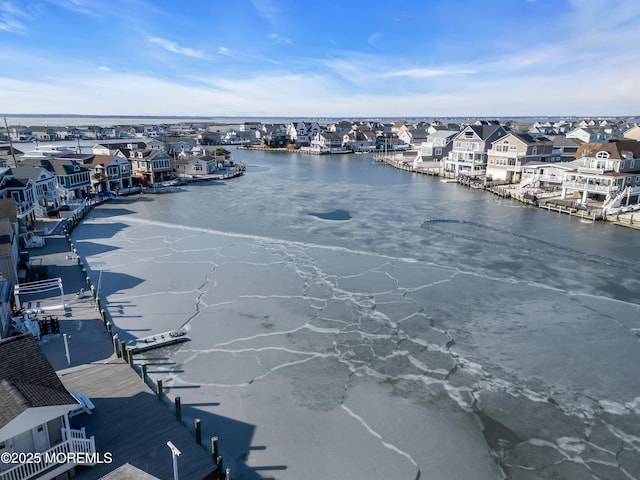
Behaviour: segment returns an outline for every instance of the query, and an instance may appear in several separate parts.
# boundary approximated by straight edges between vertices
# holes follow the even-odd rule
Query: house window
[[[609,152],[604,151],[600,151],[596,154],[596,158],[601,159],[606,159],[610,158],[610,156]]]

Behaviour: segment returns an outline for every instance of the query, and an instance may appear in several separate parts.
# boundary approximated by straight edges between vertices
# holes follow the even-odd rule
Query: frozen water
[[[640,276],[637,233],[605,224],[587,224],[430,178],[372,165],[367,155],[326,157],[236,151],[236,157],[249,165],[246,176],[221,184],[194,184],[171,194],[147,195],[151,201],[123,197],[94,210],[72,235],[96,278],[100,269],[106,306],[121,336],[141,336],[185,326],[193,341],[147,354],[151,358],[164,358],[167,366],[154,376],[162,378],[171,396],[180,395],[186,418],[202,418],[205,435],[219,435],[222,455],[237,479],[282,478],[456,479],[549,478],[639,478],[640,448],[640,385],[636,381],[640,356]]]

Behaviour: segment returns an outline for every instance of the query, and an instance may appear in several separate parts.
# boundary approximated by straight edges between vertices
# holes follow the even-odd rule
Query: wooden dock
[[[114,358],[107,363],[95,363],[60,372],[60,378],[67,389],[88,395],[95,407],[91,415],[81,414],[70,419],[74,428],[85,427],[88,436],[93,435],[99,452],[103,453],[110,452],[114,461],[109,464],[99,464],[93,467],[78,467],[74,479],[79,480],[96,480],[124,464],[128,463],[160,479],[173,479],[172,455],[166,441],[170,441],[182,452],[177,461],[180,478],[202,480],[216,469],[211,455],[195,441],[195,437],[178,421],[165,403],[159,399],[151,389],[129,365],[121,360]]]

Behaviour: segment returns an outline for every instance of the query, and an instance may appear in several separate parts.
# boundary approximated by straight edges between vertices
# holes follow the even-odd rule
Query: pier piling
[[[197,444],[201,444],[201,420],[197,417],[194,421],[195,435],[195,439]]]

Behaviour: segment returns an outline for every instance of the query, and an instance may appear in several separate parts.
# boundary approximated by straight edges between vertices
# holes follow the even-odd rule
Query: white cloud
[[[276,7],[271,0],[252,0],[252,4],[257,11],[261,17],[274,24],[277,23],[278,17],[278,11]]]
[[[98,69],[101,71],[107,71],[107,72],[111,71],[111,68],[110,68],[106,66],[100,66]]]
[[[428,78],[446,76],[453,76],[470,75],[478,72],[472,69],[465,69],[456,67],[452,68],[444,67],[446,68],[427,69],[429,68],[418,68],[406,70],[394,71],[387,72],[384,76],[389,77],[401,77],[424,78]]]
[[[378,44],[382,37],[382,33],[376,32],[369,36],[367,42],[373,46],[378,46]]]
[[[274,41],[279,44],[289,44],[293,42],[290,38],[284,37],[276,33],[268,34],[268,38],[272,39]]]
[[[620,82],[613,72],[592,79],[588,82],[577,83],[571,71],[556,75],[525,78],[515,81],[510,78],[494,78],[490,80],[460,81],[450,93],[413,92],[405,94],[396,89],[379,96],[365,89],[355,93],[345,90],[330,77],[316,74],[274,74],[236,78],[211,75],[208,82],[190,86],[139,74],[79,75],[75,72],[67,77],[52,77],[36,81],[0,79],[0,91],[4,93],[3,108],[7,113],[57,113],[64,112],[84,114],[176,115],[301,116],[464,116],[555,115],[632,115],[635,104],[628,99],[637,97],[634,81]],[[636,78],[640,73],[635,69],[628,78]]]
[[[195,50],[189,47],[183,47],[169,40],[157,37],[153,37],[148,39],[149,42],[159,45],[165,49],[171,52],[191,57],[198,58],[205,58],[206,56],[203,50]]]
[[[24,33],[27,29],[25,25],[20,20],[19,22],[18,17],[26,18],[27,16],[25,12],[10,2],[2,2],[0,5],[0,31],[15,33]]]
[[[101,6],[99,1],[98,3],[94,0],[47,0],[51,3],[59,7],[72,11],[86,15],[95,16],[100,15],[99,12]]]

